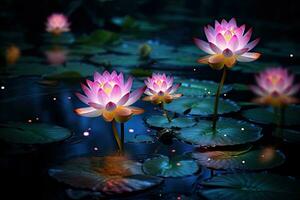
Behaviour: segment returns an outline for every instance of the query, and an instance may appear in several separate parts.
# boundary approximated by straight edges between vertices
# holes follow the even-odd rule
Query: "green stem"
[[[125,124],[123,123],[120,124],[121,128],[121,154],[124,154],[125,149],[124,144],[125,134],[124,136]]]
[[[113,119],[112,124],[112,128],[114,136],[120,152],[122,152],[122,147],[121,140],[120,140],[116,126],[116,123]]]
[[[218,86],[217,92],[215,98],[214,106],[213,123],[212,127],[214,131],[216,128],[216,124],[218,116],[218,112],[219,98],[226,76],[227,73],[226,68],[225,66],[223,69],[223,72],[221,80]]]
[[[172,121],[171,117],[169,116],[167,111],[166,111],[164,107],[164,103],[162,102],[160,105],[163,112],[163,115],[166,116],[167,119],[169,123]]]

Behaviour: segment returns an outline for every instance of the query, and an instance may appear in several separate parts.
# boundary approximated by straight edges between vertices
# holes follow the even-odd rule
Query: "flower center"
[[[277,75],[270,75],[268,78],[274,86],[275,85],[279,82],[279,81],[281,78],[281,76]]]

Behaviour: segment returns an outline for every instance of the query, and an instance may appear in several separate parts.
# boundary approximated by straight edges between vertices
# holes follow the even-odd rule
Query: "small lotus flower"
[[[251,50],[256,46],[260,39],[256,39],[249,43],[251,36],[252,32],[252,28],[250,29],[244,34],[245,29],[245,25],[238,27],[235,19],[233,17],[228,23],[224,18],[221,22],[215,21],[215,28],[209,25],[203,29],[207,38],[208,42],[195,38],[194,39],[195,44],[202,50],[210,55],[203,57],[198,60],[199,63],[209,64],[212,68],[217,69],[221,69],[225,66],[229,68],[233,67],[236,61],[245,62],[250,62],[255,60],[259,58],[261,54],[257,53],[249,52]]]
[[[153,73],[152,76],[145,80],[145,85],[146,83],[147,88],[145,92],[148,96],[146,96],[143,100],[152,102],[155,104],[168,103],[172,102],[173,99],[176,99],[182,96],[182,94],[174,94],[175,91],[179,88],[181,84],[177,84],[173,86],[173,77],[167,76],[164,74],[157,74]]]
[[[86,80],[87,85],[82,84],[82,88],[86,96],[78,93],[76,94],[79,99],[90,107],[80,108],[75,110],[76,113],[82,116],[88,117],[92,117],[103,116],[104,120],[110,122],[114,120],[118,122],[125,122],[129,120],[131,116],[143,113],[143,109],[130,106],[137,101],[141,96],[145,90],[145,87],[136,90],[132,92],[130,92],[132,85],[133,79],[130,77],[125,83],[122,73],[118,74],[114,71],[110,73],[106,71],[102,75],[97,72],[94,75],[94,81]]]
[[[298,100],[293,96],[298,92],[300,88],[299,84],[293,86],[294,76],[289,74],[288,73],[287,69],[286,69],[280,67],[276,68],[271,68],[266,70],[262,72],[256,76],[256,81],[258,86],[251,86],[250,89],[260,97],[254,100],[258,103],[265,104],[269,104],[273,106],[280,106],[292,103],[298,102]]]
[[[47,20],[46,29],[49,32],[55,34],[53,35],[58,35],[64,32],[66,32],[70,31],[70,22],[69,24],[68,19],[65,15],[57,13],[53,13],[55,14],[50,15]]]
[[[6,60],[7,64],[11,65],[16,63],[20,57],[21,55],[21,51],[17,46],[13,45],[12,45],[8,47],[7,46],[5,57],[6,55]]]

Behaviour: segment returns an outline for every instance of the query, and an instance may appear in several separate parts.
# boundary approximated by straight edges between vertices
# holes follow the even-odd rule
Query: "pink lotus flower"
[[[55,13],[51,15],[50,15],[47,20],[46,29],[49,32],[55,34],[53,35],[58,35],[64,32],[66,32],[70,31],[70,22],[69,24],[68,19],[65,15],[61,14]]]
[[[173,77],[167,76],[164,74],[157,74],[153,73],[152,76],[145,80],[145,85],[146,83],[147,88],[145,92],[148,96],[147,96],[142,100],[149,101],[150,101],[156,104],[165,103],[169,103],[174,99],[176,99],[182,96],[182,94],[174,94],[175,91],[179,88],[181,84],[177,84],[173,86]]]
[[[252,28],[250,29],[244,34],[245,29],[245,25],[238,27],[234,18],[232,18],[228,23],[224,18],[221,22],[215,21],[215,28],[209,25],[203,29],[207,38],[208,42],[195,38],[194,39],[195,44],[202,50],[210,55],[203,57],[198,60],[199,63],[209,64],[212,68],[217,69],[221,69],[225,66],[231,68],[237,61],[244,62],[250,62],[255,60],[259,58],[261,54],[257,53],[249,52],[251,50],[256,46],[260,39],[256,39],[249,43],[251,36],[252,32]]]
[[[130,77],[125,83],[122,73],[118,74],[114,71],[110,74],[109,72],[105,71],[102,75],[97,72],[94,75],[94,81],[87,80],[87,85],[82,84],[82,88],[86,96],[78,93],[76,94],[79,99],[90,107],[80,108],[75,110],[76,113],[82,116],[89,117],[96,117],[102,115],[105,120],[110,122],[114,120],[118,122],[125,122],[129,120],[132,115],[140,114],[143,113],[143,109],[138,108],[129,106],[138,100],[141,96],[145,90],[145,87],[138,89],[133,92],[130,92],[132,85],[133,79]]]
[[[300,90],[300,84],[293,85],[294,77],[293,75],[289,75],[287,70],[283,68],[277,67],[279,68],[271,68],[266,70],[262,72],[256,76],[256,81],[259,86],[250,86],[251,90],[259,96],[261,96],[254,101],[262,104],[270,104],[274,106],[280,106],[292,103],[298,102],[298,100],[292,96]]]

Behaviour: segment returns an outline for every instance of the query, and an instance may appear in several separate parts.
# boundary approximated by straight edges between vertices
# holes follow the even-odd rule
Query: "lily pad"
[[[267,200],[280,200],[288,198],[290,200],[294,200],[299,199],[300,193],[300,181],[292,178],[271,174],[263,173],[255,174],[238,173],[236,174],[232,174],[217,176],[209,180],[201,182],[201,185],[211,187],[200,192],[205,197],[210,200],[220,199],[225,200],[239,200],[243,199],[252,200],[256,200],[260,199]],[[216,188],[210,188],[215,186]]]
[[[80,45],[82,46],[77,46],[73,47],[70,51],[71,54],[82,55],[89,55],[105,53],[107,51],[104,48],[92,46],[88,46]]]
[[[59,66],[55,67],[56,70],[52,73],[50,73],[44,76],[44,78],[49,79],[74,79],[87,77],[93,75],[95,71],[100,71],[104,69],[102,68],[97,68],[94,66],[90,64],[86,64],[79,62],[69,62],[64,66]]]
[[[183,98],[178,99],[169,104],[165,105],[165,109],[169,111],[182,114],[187,112],[192,115],[211,116],[214,112],[214,104],[215,98],[211,97],[207,97],[203,98],[199,97],[186,97],[188,98],[183,97]],[[236,103],[232,101],[227,99],[225,100],[221,98],[219,100],[218,114],[223,114],[231,112],[236,112],[241,109],[240,108]]]
[[[244,117],[251,121],[264,124],[276,123],[276,115],[273,108],[271,107],[258,107],[260,108],[255,108],[246,110],[242,113]],[[300,117],[299,119],[300,111],[300,106],[296,105],[291,105],[286,108],[285,111],[284,117],[285,117],[284,121],[284,125],[299,125],[300,123]]]
[[[262,137],[261,128],[247,122],[228,118],[222,118],[217,121],[216,127],[216,131],[212,129],[212,121],[208,121],[204,120],[199,121],[197,125],[193,127],[181,129],[175,136],[179,139],[188,143],[203,146],[223,146],[232,145],[243,144],[256,141]]]
[[[183,94],[185,96],[200,96],[215,95],[219,84],[212,81],[204,81],[206,80],[201,81],[192,79],[188,80],[181,80],[175,80],[175,82],[181,83],[181,85],[179,89],[178,88],[177,93]],[[228,92],[232,89],[232,87],[228,85],[224,85],[222,89],[222,94]]]
[[[119,66],[138,66],[140,63],[139,57],[134,55],[122,55],[110,54],[107,54],[103,55],[96,55],[90,58],[90,61],[98,64],[108,66],[106,65]]]
[[[189,54],[184,54],[179,52],[175,52],[173,53],[167,54],[165,59],[162,59],[158,61],[158,63],[163,65],[170,66],[168,65],[175,67],[173,66],[182,67],[194,67],[205,66],[205,65],[197,63],[197,59],[200,57],[195,55]]]
[[[33,124],[18,122],[6,122],[8,123],[4,123],[0,124],[0,139],[6,141],[4,142],[23,144],[43,144],[57,142],[64,140],[71,136],[71,132],[67,129],[63,128],[59,126],[47,124],[39,124],[33,123]]]
[[[272,148],[267,148],[252,150],[249,148],[244,150],[234,151],[216,151],[200,152],[196,152],[192,154],[194,159],[196,159],[199,164],[209,168],[216,169],[234,170],[238,169],[247,170],[260,170],[269,169],[280,165],[284,163],[285,157],[281,152],[276,150]]]
[[[51,67],[50,66],[38,63],[19,63],[17,64],[12,66],[8,69],[8,73],[9,73],[16,76],[42,76],[42,75],[51,73],[55,71],[55,68]]]
[[[185,156],[175,156],[171,158],[168,157],[163,155],[160,155],[146,160],[143,165],[143,171],[147,174],[164,177],[181,177],[191,175],[195,173],[200,169],[195,161],[190,159]]]
[[[67,161],[62,165],[49,170],[49,175],[57,180],[57,181],[62,182],[78,189],[84,189],[96,192],[100,192],[101,194],[110,195],[122,194],[144,190],[159,184],[162,182],[162,179],[157,177],[146,175],[141,171],[141,163],[133,161],[121,156],[107,156],[105,157],[85,157],[77,158]]]
[[[170,123],[167,118],[164,116],[157,115],[153,115],[146,119],[146,123],[151,126],[153,127],[168,128],[181,128],[190,127],[196,124],[196,121],[193,119],[185,117],[180,117],[172,119]]]
[[[280,135],[274,133],[273,136],[281,138],[286,142],[298,144],[300,144],[300,132],[295,130],[287,129],[283,129],[282,132],[282,134]]]
[[[75,38],[73,34],[71,33],[62,33],[61,35],[57,36],[53,36],[52,34],[48,33],[46,34],[44,34],[44,39],[46,43],[57,44],[71,44],[75,42]]]
[[[118,43],[120,39],[118,34],[110,31],[104,30],[97,30],[88,35],[84,35],[78,38],[76,42],[80,44],[94,46],[98,46],[105,45],[114,44]]]

